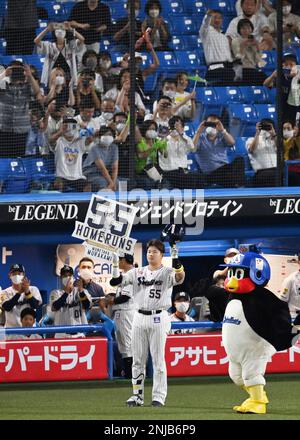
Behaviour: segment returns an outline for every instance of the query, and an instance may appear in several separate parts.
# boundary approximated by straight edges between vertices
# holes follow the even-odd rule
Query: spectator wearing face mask
[[[101,113],[99,117],[97,119],[99,126],[113,126],[113,119],[116,108],[115,102],[113,99],[109,98],[105,98],[102,100],[101,107]]]
[[[194,319],[190,317],[187,313],[190,307],[190,299],[189,295],[185,292],[179,292],[175,295],[174,300],[174,305],[176,309],[175,313],[172,314],[170,318],[171,322],[194,322]],[[191,334],[195,333],[195,329],[174,329],[170,331],[170,334]]]
[[[271,119],[265,118],[256,124],[256,132],[255,137],[249,138],[246,142],[246,146],[251,165],[255,173],[253,181],[254,186],[276,186],[277,153],[277,136],[274,127],[274,123]]]
[[[0,157],[17,157],[24,156],[28,134],[30,130],[30,119],[29,108],[31,99],[34,95],[38,101],[41,96],[39,87],[31,72],[30,67],[15,59],[0,76]]]
[[[99,53],[98,60],[98,67],[96,71],[102,78],[103,85],[103,89],[102,96],[110,90],[114,88],[116,89],[119,83],[119,79],[120,69],[119,67],[112,66],[111,54],[107,51],[103,51]]]
[[[291,13],[292,7],[292,2],[289,0],[282,0],[282,17],[283,25],[280,35],[282,35],[283,41],[283,47],[287,46],[294,42],[296,37],[300,39],[300,18],[298,15]],[[275,11],[270,14],[268,18],[269,24],[270,29],[274,38],[277,38],[277,12]]]
[[[108,6],[99,0],[85,0],[76,4],[75,3],[70,15],[69,20],[72,26],[80,31],[85,39],[86,48],[93,50],[97,53],[99,53],[100,41],[103,35],[109,35],[111,32],[112,26],[110,10]]]
[[[171,99],[172,101],[172,106],[175,106],[175,97],[177,89],[177,83],[175,79],[173,78],[165,78],[162,82],[162,87],[160,92],[159,97],[165,96]],[[157,99],[153,105],[153,113],[156,111],[158,103]]]
[[[79,114],[74,117],[79,125],[80,129],[80,136],[84,137],[95,136],[100,129],[100,125],[97,117],[94,117],[95,109],[94,103],[89,97],[82,100],[79,109]],[[95,144],[95,138],[87,147],[88,152]]]
[[[97,191],[101,189],[107,189],[116,190],[117,185],[119,158],[118,151],[118,147],[114,142],[114,129],[104,126],[100,128],[99,135],[99,140],[96,145],[92,147],[83,163],[83,171],[91,187],[91,191]]]
[[[142,125],[140,128],[140,134],[136,139],[137,143],[136,148],[136,168],[135,166],[138,187],[150,189],[155,187],[155,182],[162,181],[162,175],[158,165],[158,153],[164,155],[167,148],[167,140],[158,138],[158,127],[155,121],[147,120]]]
[[[76,107],[79,108],[82,100],[89,99],[93,101],[96,111],[100,110],[101,104],[101,95],[96,89],[95,85],[95,81],[96,75],[94,71],[86,69],[84,69],[80,74],[75,95],[76,95]]]
[[[230,164],[227,154],[227,148],[231,148],[235,144],[235,140],[225,128],[217,115],[211,114],[200,124],[193,139],[194,144],[197,147],[196,160],[200,169],[205,175],[209,185],[217,184],[226,187],[245,186],[244,165],[244,160],[240,157],[235,158]]]
[[[145,11],[148,16],[145,19],[142,24],[142,32],[145,33],[146,29],[151,28],[151,35],[150,33],[151,42],[155,50],[160,51],[169,50],[167,44],[170,39],[170,34],[168,26],[161,15],[162,8],[161,3],[157,0],[148,0],[145,6]]]
[[[82,59],[81,66],[81,70],[86,70],[86,69],[95,73],[95,83],[94,83],[96,91],[102,94],[104,91],[103,81],[102,77],[98,72],[98,56],[96,52],[92,50],[88,50],[83,54]]]
[[[53,313],[55,326],[68,326],[84,324],[88,323],[85,312],[91,307],[92,302],[91,297],[86,288],[84,288],[83,283],[81,279],[77,280],[76,287],[74,281],[74,273],[73,268],[65,264],[60,271],[60,276],[61,288],[52,290],[50,294],[50,306]],[[62,333],[56,333],[55,338],[63,338],[80,337],[85,336],[81,333],[73,333],[71,332],[66,334]]]
[[[87,183],[82,170],[82,158],[87,149],[87,146],[93,141],[93,136],[87,136],[81,137],[79,131],[79,126],[75,118],[65,117],[61,126],[56,135],[55,163],[56,171],[56,179],[54,183],[54,188],[62,192],[67,190],[78,191],[83,191]]]
[[[64,70],[68,80],[72,78],[75,84],[77,83],[77,66],[76,55],[82,51],[84,41],[84,37],[71,27],[70,23],[66,22],[57,26],[57,24],[49,23],[47,27],[36,37],[34,41],[37,46],[37,53],[44,56],[45,60],[43,66],[41,82],[42,84],[47,85],[49,80],[50,73],[54,67],[60,67]],[[46,41],[41,41],[48,32],[52,32],[54,37],[54,42]]]
[[[284,160],[300,160],[300,142],[299,129],[298,125],[293,126],[291,122],[288,121],[283,124],[283,142],[284,156]],[[290,164],[288,167],[288,186],[300,186],[300,164]]]
[[[55,67],[57,68],[53,68],[50,74],[48,87],[49,91],[44,101],[47,103],[55,99],[59,106],[75,106],[75,99],[73,91],[73,83],[72,79],[67,85],[66,75],[63,69],[59,67]]]
[[[13,264],[11,267],[8,275],[11,281],[11,286],[2,291],[3,298],[2,301],[2,308],[5,312],[5,327],[21,327],[21,319],[20,315],[23,309],[30,307],[36,310],[38,306],[42,305],[42,300],[39,289],[35,286],[30,285],[30,280],[25,275],[25,267],[21,264]]]
[[[130,43],[130,1],[126,1],[125,7],[127,12],[127,16],[118,19],[114,25],[113,30],[113,38],[114,42],[121,46],[122,49],[127,50],[129,49]],[[141,28],[142,24],[138,17],[140,10],[141,6],[140,4],[140,0],[134,0],[135,16],[135,36],[136,40],[141,37]]]

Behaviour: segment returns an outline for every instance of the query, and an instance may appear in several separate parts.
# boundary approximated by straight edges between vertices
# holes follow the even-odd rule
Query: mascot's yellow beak
[[[226,284],[226,289],[231,292],[235,292],[237,291],[239,287],[239,283],[237,279],[235,277],[231,277],[227,283]]]

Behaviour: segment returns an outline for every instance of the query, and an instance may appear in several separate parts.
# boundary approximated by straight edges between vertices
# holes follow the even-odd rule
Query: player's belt
[[[162,312],[162,310],[143,310],[139,309],[138,312],[145,315],[149,315],[158,314]]]

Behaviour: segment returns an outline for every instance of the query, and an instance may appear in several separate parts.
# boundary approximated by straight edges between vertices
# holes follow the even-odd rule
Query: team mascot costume
[[[227,277],[225,281],[225,288],[229,293],[229,300],[225,311],[222,330],[223,344],[229,359],[229,374],[234,383],[244,389],[251,396],[238,406],[234,406],[234,410],[240,413],[248,413],[265,414],[268,400],[264,387],[266,382],[264,376],[267,363],[275,352],[284,350],[292,346],[298,339],[298,327],[292,326],[290,314],[287,303],[280,300],[270,291],[264,287],[270,279],[270,267],[268,262],[263,256],[256,252],[247,252],[243,254],[239,254],[232,258],[228,264],[222,265],[229,268]]]

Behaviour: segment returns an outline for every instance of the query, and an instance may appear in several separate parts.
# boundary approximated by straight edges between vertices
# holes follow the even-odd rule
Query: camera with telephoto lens
[[[217,124],[218,123],[213,122],[205,121],[204,125],[205,127],[209,127],[216,128]]]
[[[85,78],[85,79],[82,80],[82,83],[83,87],[87,88],[88,86],[89,88],[90,83],[90,79]]]

